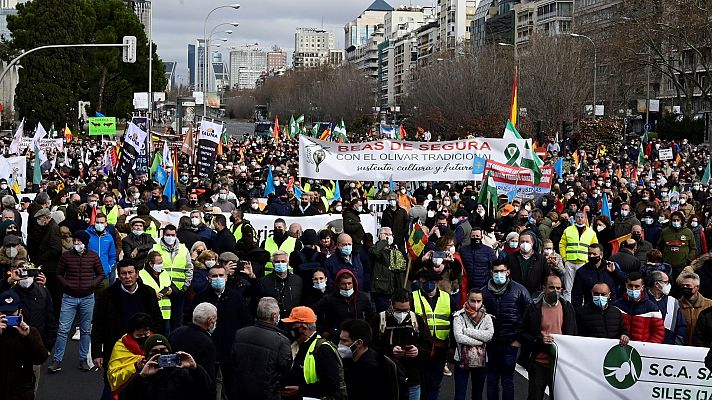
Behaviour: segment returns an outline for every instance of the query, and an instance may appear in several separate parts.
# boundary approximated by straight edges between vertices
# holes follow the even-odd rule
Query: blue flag
[[[340,188],[339,181],[337,180],[334,186],[335,186],[333,194],[333,201],[341,200]]]
[[[391,175],[389,183],[389,187],[391,192],[395,192],[396,188],[395,184],[393,180],[392,175]]]
[[[270,165],[267,167],[269,168],[268,172],[267,181],[265,185],[265,189],[263,197],[267,197],[271,194],[276,192],[276,189],[274,185],[273,178],[272,166]]]
[[[516,198],[518,191],[515,187],[514,189],[513,189],[507,193],[508,200],[508,204],[509,202],[511,204]]]
[[[554,170],[560,178],[561,177],[563,176],[563,158],[559,158],[557,162],[554,165]]]
[[[303,194],[303,192],[300,188],[295,185],[293,187],[295,195],[296,198],[300,200]]]
[[[174,203],[177,199],[176,194],[176,190],[174,174],[172,173],[168,175],[163,194],[167,197],[170,204]],[[164,170],[161,167],[160,170]],[[165,175],[165,171],[164,172]]]
[[[96,112],[96,117],[105,117],[105,115],[97,111]]]
[[[475,174],[481,174],[484,172],[487,159],[482,157],[476,156],[474,156],[474,160],[472,169],[472,173]]]
[[[610,208],[608,202],[608,198],[606,193],[604,193],[602,198],[601,215],[607,216],[610,221],[611,217]]]
[[[156,169],[154,176],[154,180],[160,184],[162,186],[166,185],[168,180],[168,175],[164,168],[159,164]]]

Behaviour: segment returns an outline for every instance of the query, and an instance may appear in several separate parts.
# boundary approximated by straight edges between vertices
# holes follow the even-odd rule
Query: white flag
[[[48,134],[40,122],[39,121],[32,142],[32,147],[35,148],[39,148],[40,146],[40,141],[45,138]]]
[[[167,141],[164,140],[164,145],[162,153],[162,163],[164,168],[173,168],[173,166],[171,154]]]
[[[25,119],[23,118],[15,133],[13,140],[10,146],[10,154],[15,154],[19,155],[20,154],[19,147],[21,143],[23,135],[24,129],[24,125]]]

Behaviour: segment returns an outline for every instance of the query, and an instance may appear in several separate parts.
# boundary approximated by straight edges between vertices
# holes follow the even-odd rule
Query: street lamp
[[[221,9],[230,8],[236,10],[240,9],[240,4],[236,4],[225,5],[216,7],[211,10],[207,15],[204,21],[204,33],[203,37],[204,51],[204,60],[203,83],[202,87],[203,91],[203,116],[207,116],[207,104],[205,100],[206,95],[207,91],[207,82],[208,76],[207,71],[208,61],[207,63],[208,51],[208,46],[207,23],[209,18],[212,14],[214,12]]]
[[[596,103],[596,98],[597,76],[597,49],[594,41],[589,37],[585,35],[573,33],[570,33],[569,36],[576,38],[582,38],[588,40],[592,44],[594,52],[594,69],[593,92],[593,113],[594,119],[596,115],[595,111]]]
[[[521,71],[521,67],[520,60],[518,52],[518,48],[516,44],[512,44],[503,42],[498,42],[497,44],[498,46],[509,47],[513,47],[514,55],[515,60],[517,64],[517,80],[519,83],[519,78]]]

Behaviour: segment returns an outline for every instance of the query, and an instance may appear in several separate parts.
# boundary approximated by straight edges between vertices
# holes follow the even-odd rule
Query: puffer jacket
[[[588,303],[576,311],[577,323],[577,329],[581,336],[610,339],[618,339],[623,335],[629,335],[620,310],[616,307],[608,305],[604,310],[592,303]]]
[[[59,260],[57,271],[57,279],[62,286],[65,293],[73,297],[84,297],[93,294],[94,290],[103,280],[105,276],[101,261],[98,254],[90,250],[85,250],[81,255],[75,250],[71,250],[62,254]]]
[[[663,343],[665,336],[665,331],[661,312],[656,304],[648,299],[645,292],[642,292],[640,301],[632,301],[625,292],[622,298],[616,301],[613,305],[617,307],[621,310],[623,320],[627,330],[630,334],[630,339],[636,341],[655,343]]]
[[[701,312],[699,315],[695,329],[692,338],[692,346],[703,347],[712,347],[712,308],[708,308]]]
[[[302,295],[303,284],[301,278],[297,275],[290,273],[283,279],[273,272],[259,280],[259,285],[261,289],[261,295],[267,297],[272,297],[276,299],[279,306],[281,319],[288,317],[292,309],[300,304]]]
[[[707,298],[712,299],[712,253],[707,253],[702,255],[692,262],[691,265],[686,267],[682,272],[693,272],[698,274],[700,278],[700,282],[699,293]]]
[[[470,244],[461,248],[459,252],[461,257],[468,281],[468,290],[474,288],[481,288],[486,285],[489,274],[489,266],[497,258],[494,250],[490,247],[483,244],[478,245]]]
[[[508,279],[506,285],[509,285],[501,295],[496,295],[490,286],[493,285],[491,279],[483,290],[484,305],[488,313],[494,316],[494,326],[496,335],[494,341],[501,344],[509,344],[518,338],[521,332],[524,313],[527,307],[532,301],[528,291],[523,285]]]
[[[0,373],[0,384],[4,390],[0,398],[10,400],[27,400],[34,399],[34,386],[35,378],[33,372],[33,365],[41,365],[48,357],[48,351],[43,344],[40,334],[36,328],[30,326],[30,334],[24,338],[16,329],[7,329],[0,337]]]
[[[95,231],[94,227],[91,227],[86,230],[90,237],[89,243],[87,249],[93,251],[99,255],[104,271],[104,276],[109,276],[116,264],[117,260],[117,252],[115,243],[113,238],[107,231],[100,235]]]
[[[243,328],[236,333],[231,355],[235,381],[235,389],[239,388],[239,393],[234,393],[232,398],[238,398],[248,400],[277,400],[281,398],[277,391],[284,386],[292,364],[292,355],[290,347],[290,342],[277,327],[259,320],[254,326]]]

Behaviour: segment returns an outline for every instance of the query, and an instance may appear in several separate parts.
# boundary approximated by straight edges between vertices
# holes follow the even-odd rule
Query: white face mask
[[[393,315],[398,324],[402,324],[409,315],[409,312],[399,311],[394,311]]]
[[[532,249],[532,244],[528,242],[521,242],[520,244],[520,248],[523,253],[529,253]]]
[[[670,283],[666,283],[661,285],[661,292],[665,295],[669,295],[671,289],[671,285]]]
[[[75,244],[74,247],[75,251],[79,252],[77,253],[82,253],[85,249],[85,245],[83,244]]]
[[[162,264],[154,264],[152,267],[155,272],[160,273],[162,272],[163,268],[162,269]]]
[[[205,266],[209,269],[216,265],[216,261],[214,260],[208,260],[206,261],[205,262]]]
[[[30,287],[34,281],[34,278],[32,277],[26,277],[28,278],[21,279],[18,283],[22,288],[26,289]]]
[[[178,237],[174,236],[164,236],[163,239],[167,245],[173,246],[176,242]]]
[[[386,240],[387,240],[388,245],[392,245],[394,243],[394,239],[393,236],[388,236]]]
[[[10,258],[14,258],[18,253],[18,251],[17,247],[10,247],[5,250],[6,255]]]
[[[544,254],[548,256],[553,254],[553,249],[544,249]]]
[[[191,222],[192,226],[196,227],[200,225],[201,219],[196,217],[192,217],[194,218],[191,218]]]
[[[441,258],[433,258],[432,260],[434,265],[437,266],[438,266],[442,265],[443,261],[443,259]]]

